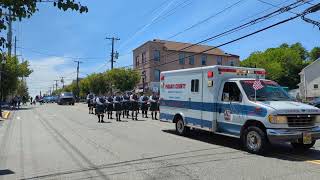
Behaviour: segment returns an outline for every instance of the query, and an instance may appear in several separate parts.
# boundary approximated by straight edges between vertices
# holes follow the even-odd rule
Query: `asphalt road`
[[[141,121],[134,121],[128,120],[123,122],[97,123],[97,117],[88,114],[86,106],[82,104],[71,106],[59,106],[55,104],[41,105],[13,112],[11,119],[0,123],[0,180],[5,179],[142,179],[179,179],[183,180],[194,179],[228,179],[232,180],[287,179],[293,180],[298,179],[320,179],[320,142],[317,143],[315,148],[304,154],[295,153],[289,146],[278,145],[273,147],[271,152],[264,156],[253,155],[241,150],[237,139],[229,138],[200,131],[193,131],[189,137],[180,137],[174,133],[174,124],[165,123],[148,119],[141,119]]]

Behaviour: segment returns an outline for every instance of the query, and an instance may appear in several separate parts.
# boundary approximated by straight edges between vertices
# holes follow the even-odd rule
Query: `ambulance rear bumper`
[[[315,140],[320,139],[320,127],[318,126],[316,127],[304,129],[267,129],[267,134],[268,138],[271,143],[284,142],[294,142],[301,141],[303,137],[303,133],[310,133],[311,135],[312,140]]]

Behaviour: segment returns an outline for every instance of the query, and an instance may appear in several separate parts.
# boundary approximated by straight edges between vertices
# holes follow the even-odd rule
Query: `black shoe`
[[[106,122],[102,120],[101,123],[105,123]]]

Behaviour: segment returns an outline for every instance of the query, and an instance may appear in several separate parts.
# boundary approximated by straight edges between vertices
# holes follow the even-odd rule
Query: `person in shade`
[[[147,116],[148,110],[148,103],[149,99],[148,96],[144,95],[146,94],[141,93],[140,100],[141,105],[142,117],[147,118],[148,118],[148,114]]]
[[[121,117],[122,105],[122,97],[120,92],[116,92],[116,96],[114,98],[114,109],[116,113],[116,121],[121,121]]]
[[[107,115],[108,119],[113,119],[112,114],[113,116],[113,101],[114,99],[111,93],[108,97],[106,103],[107,103],[106,107],[107,105]]]
[[[152,96],[150,96],[149,100],[150,104],[150,108],[152,119],[152,120],[156,119],[154,120],[158,120],[157,117],[157,113],[159,110],[159,98],[158,93],[156,93],[154,92]]]
[[[88,97],[86,98],[89,110],[89,114],[95,114],[93,113],[94,107],[94,101],[95,97],[94,94],[90,93],[86,96]]]
[[[133,93],[130,97],[131,110],[132,112],[131,111],[132,120],[139,120],[137,119],[139,107],[138,98],[137,94],[135,93]]]
[[[123,99],[122,104],[122,111],[123,109],[122,114],[124,119],[126,115],[127,119],[129,116],[129,108],[130,104],[129,106],[130,102],[129,103],[130,99],[130,95],[129,97],[128,93],[124,93],[123,97],[121,98]]]
[[[102,96],[98,96],[96,99],[96,112],[98,119],[98,123],[104,123],[104,113],[105,103],[106,101],[104,97]]]

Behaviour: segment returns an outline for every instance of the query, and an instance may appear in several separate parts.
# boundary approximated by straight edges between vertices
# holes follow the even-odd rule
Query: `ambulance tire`
[[[189,133],[190,129],[190,128],[185,126],[183,119],[181,117],[177,117],[176,124],[176,131],[178,135],[185,136]]]
[[[310,144],[304,144],[300,142],[297,143],[293,142],[291,144],[294,149],[298,151],[303,152],[307,151],[315,145],[316,141],[315,140]]]
[[[258,154],[263,154],[268,149],[269,145],[269,142],[266,133],[258,127],[254,126],[250,126],[244,130],[243,135],[243,144],[245,148],[249,153]]]

